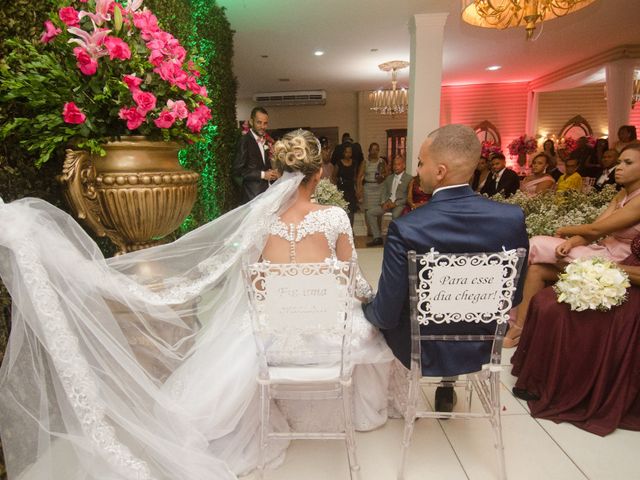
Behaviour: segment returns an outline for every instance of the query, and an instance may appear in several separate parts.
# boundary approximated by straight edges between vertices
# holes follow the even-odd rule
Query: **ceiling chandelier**
[[[397,89],[397,71],[405,68],[409,66],[409,62],[403,61],[391,61],[378,65],[379,69],[386,72],[391,72],[391,77],[392,89],[382,89],[370,92],[369,97],[369,101],[370,109],[378,114],[389,115],[401,114],[407,111],[408,107],[408,90],[404,88]]]
[[[532,39],[536,24],[572,13],[594,2],[596,0],[462,0],[462,19],[469,24],[487,28],[503,29],[525,25],[528,40]]]

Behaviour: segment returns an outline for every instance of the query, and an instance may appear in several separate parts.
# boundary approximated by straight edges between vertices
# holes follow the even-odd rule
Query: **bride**
[[[331,258],[345,260],[356,255],[348,217],[341,209],[313,204],[310,198],[321,176],[320,145],[310,132],[299,130],[288,134],[273,147],[282,178],[258,198],[169,244],[105,260],[96,245],[68,215],[39,199],[24,199],[0,206],[0,274],[13,299],[11,336],[0,374],[0,429],[10,479],[145,479],[180,480],[231,479],[252,469],[257,459],[258,408],[256,402],[257,360],[241,273],[242,261],[319,262]],[[386,421],[388,370],[392,356],[380,334],[367,323],[358,304],[354,311],[354,415],[357,429],[373,429]],[[287,424],[318,420],[318,410],[309,405],[297,408],[281,404],[284,415],[275,415],[273,429],[288,428]],[[358,298],[368,298],[372,291],[361,276],[358,282]],[[270,455],[275,459],[281,451],[275,450]]]

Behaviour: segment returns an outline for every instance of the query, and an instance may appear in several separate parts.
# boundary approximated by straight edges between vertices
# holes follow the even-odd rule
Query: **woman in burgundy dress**
[[[549,286],[532,298],[520,343],[512,359],[512,373],[519,377],[514,390],[515,395],[528,401],[532,416],[560,422],[569,422],[589,432],[604,436],[618,428],[640,430],[640,234],[632,241],[632,254],[620,264],[627,273],[632,283],[625,303],[608,311],[571,311],[568,304],[557,302],[556,292]]]
[[[408,186],[408,192],[407,203],[405,207],[402,212],[402,215],[404,215],[428,202],[432,195],[424,192],[421,187],[420,182],[418,175],[413,177]]]

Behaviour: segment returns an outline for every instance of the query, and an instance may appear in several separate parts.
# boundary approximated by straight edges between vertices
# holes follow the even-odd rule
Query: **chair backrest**
[[[249,298],[252,324],[259,354],[262,358],[260,375],[268,378],[268,366],[316,366],[321,367],[341,364],[341,375],[350,375],[350,355],[355,274],[355,262],[328,261],[324,263],[303,263],[281,264],[262,262],[244,265],[245,281]]]
[[[414,251],[408,251],[409,269],[412,347],[412,364],[415,360],[420,368],[421,356],[421,341],[493,341],[491,363],[500,365],[502,343],[519,277],[526,254],[526,249],[518,249],[499,252],[441,254],[434,251],[424,254],[418,254]],[[420,325],[439,324],[460,322],[477,323],[495,323],[496,329],[494,335],[425,335],[421,333]]]

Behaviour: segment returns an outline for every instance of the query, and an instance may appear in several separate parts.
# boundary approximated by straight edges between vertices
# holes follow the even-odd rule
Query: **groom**
[[[419,254],[428,252],[432,248],[441,253],[495,252],[504,249],[528,248],[529,244],[522,210],[517,206],[495,202],[475,193],[468,184],[480,157],[480,143],[472,129],[462,125],[448,125],[431,132],[420,148],[418,160],[418,173],[424,191],[433,191],[433,196],[427,204],[392,222],[389,227],[378,291],[374,301],[363,306],[366,319],[381,330],[394,355],[409,369],[411,348],[409,312],[407,251],[414,250]],[[484,342],[431,342],[422,344],[422,375],[449,377],[480,370],[483,364],[488,363],[491,346]],[[454,334],[462,332],[469,334],[494,334],[495,325],[465,324],[459,325],[430,325],[422,328],[424,334]],[[436,411],[451,411],[455,402],[452,386],[439,387],[436,393]],[[522,272],[513,305],[520,303],[525,272]]]

